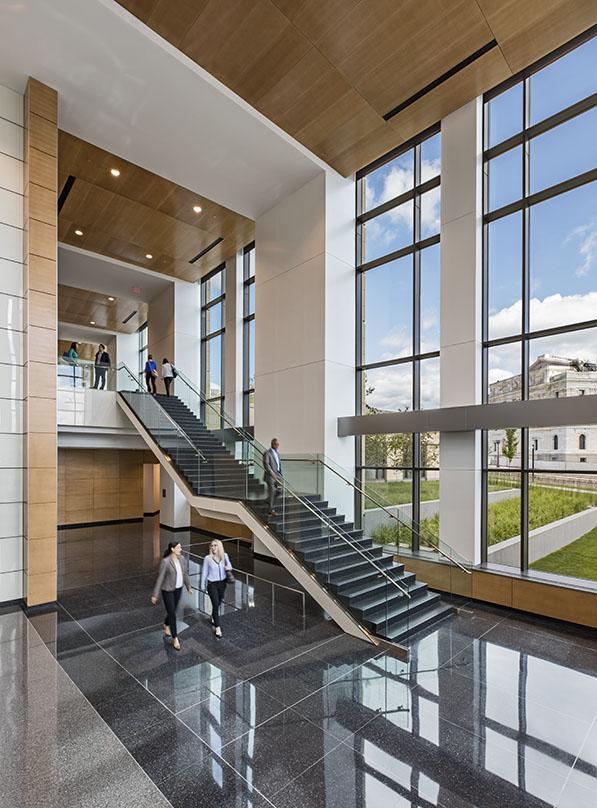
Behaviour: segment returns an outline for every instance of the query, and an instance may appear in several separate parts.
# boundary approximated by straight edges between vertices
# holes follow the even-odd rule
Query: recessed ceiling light
[[[193,211],[198,214],[202,212],[202,209],[200,205],[196,205],[194,206],[193,207]]]
[[[83,235],[83,231],[79,229],[77,229],[74,231],[76,236],[81,236]]]
[[[90,325],[95,325],[95,321],[90,321]]]
[[[120,171],[120,170],[116,168],[112,168],[110,172],[112,176],[117,177],[119,177],[121,172]]]
[[[148,255],[147,253],[145,257],[147,258],[145,259],[152,259],[153,257],[153,255],[148,253]]]
[[[110,296],[108,296],[108,301],[112,302],[116,299],[114,297]]]

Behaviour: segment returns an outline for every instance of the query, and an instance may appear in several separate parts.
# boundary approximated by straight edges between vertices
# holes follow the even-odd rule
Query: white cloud
[[[411,201],[392,209],[383,216],[368,222],[366,226],[366,238],[369,245],[368,254],[383,255],[386,247],[391,252],[391,245],[395,237],[394,229],[402,227],[413,228],[413,206]],[[383,185],[378,197],[372,185],[366,185],[366,202],[368,210],[373,208],[399,196],[413,187],[413,171],[395,164],[383,179]],[[435,188],[423,197],[421,209],[421,229],[424,237],[432,233],[439,232],[441,203],[440,188]],[[422,176],[423,180],[437,175],[439,171],[439,160],[422,162]]]
[[[551,295],[541,300],[535,297],[530,300],[530,313],[531,327],[533,331],[595,319],[597,315],[597,292],[564,296],[560,294]],[[520,333],[522,302],[518,300],[510,306],[490,314],[489,333],[491,339]]]
[[[578,248],[578,252],[581,259],[581,264],[575,269],[575,276],[579,278],[586,276],[594,264],[597,257],[597,219],[594,220],[573,230],[566,239],[566,242],[575,241],[580,241]]]

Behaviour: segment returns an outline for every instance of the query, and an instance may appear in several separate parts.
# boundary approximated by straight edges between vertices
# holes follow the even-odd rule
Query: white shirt
[[[175,586],[177,589],[183,587],[183,577],[181,565],[179,559],[175,558],[174,557],[173,561],[176,571],[176,581]]]
[[[272,452],[276,462],[278,472],[279,472],[281,467],[279,454],[277,450],[272,447]]]
[[[173,376],[173,372],[171,363],[163,363],[162,366],[162,377],[165,378],[172,378]]]

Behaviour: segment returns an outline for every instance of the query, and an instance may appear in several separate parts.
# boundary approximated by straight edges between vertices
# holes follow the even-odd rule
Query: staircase
[[[181,400],[174,396],[157,395],[153,398],[183,432],[186,440],[168,430],[145,425],[147,430],[197,496],[241,500],[278,539],[298,556],[305,568],[315,575],[319,582],[340,601],[356,620],[374,634],[394,642],[399,642],[449,616],[454,610],[442,602],[439,594],[432,592],[401,564],[395,564],[392,556],[384,554],[382,547],[375,544],[325,500],[313,495],[293,496],[277,503],[277,516],[268,516],[267,491],[265,484],[248,471],[246,464],[236,460],[223,444],[193,413]],[[136,394],[130,399],[124,398],[132,410]]]

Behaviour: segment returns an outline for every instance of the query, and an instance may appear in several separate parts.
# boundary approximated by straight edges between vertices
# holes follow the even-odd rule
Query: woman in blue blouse
[[[213,540],[210,545],[210,551],[204,559],[201,576],[201,590],[207,592],[212,605],[212,621],[216,637],[220,638],[222,634],[219,617],[219,608],[224,599],[227,580],[227,573],[232,571],[232,566],[220,540]]]
[[[149,354],[145,366],[145,376],[147,391],[150,393],[156,394],[156,387],[157,367],[156,363],[151,354]]]

